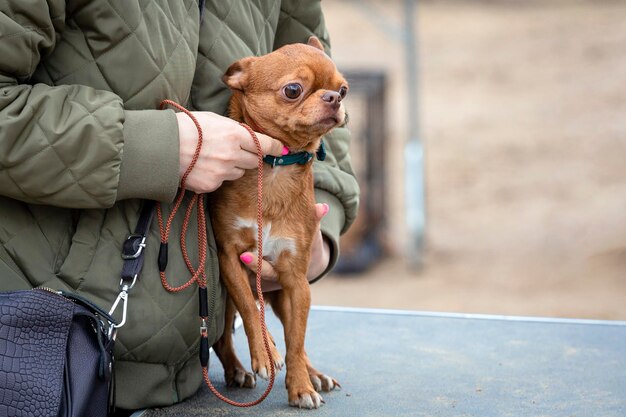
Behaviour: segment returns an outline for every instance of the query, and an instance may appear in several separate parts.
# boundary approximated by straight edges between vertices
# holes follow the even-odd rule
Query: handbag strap
[[[144,263],[144,250],[146,246],[146,242],[156,207],[154,200],[145,200],[136,226],[134,232],[128,235],[122,246],[121,256],[124,261],[123,263],[119,288],[120,291],[117,298],[109,311],[109,315],[112,315],[122,301],[122,318],[119,322],[111,326],[110,337],[114,339],[117,331],[121,327],[125,324],[127,315],[128,297],[128,293],[135,285],[138,279]]]
[[[155,210],[155,201],[151,200],[146,200],[143,205],[134,233],[128,235],[127,239],[122,246],[122,258],[124,262],[121,275],[122,282],[129,283],[131,289],[134,283],[138,278],[144,263],[144,255],[143,251],[146,246],[146,240]]]

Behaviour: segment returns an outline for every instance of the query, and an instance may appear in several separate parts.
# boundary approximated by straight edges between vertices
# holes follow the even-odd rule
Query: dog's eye
[[[342,86],[339,90],[339,94],[342,99],[345,98],[346,94],[347,94],[348,90],[346,86]]]
[[[302,93],[302,87],[300,84],[296,83],[292,83],[287,85],[283,88],[283,92],[285,96],[289,99],[297,99]]]

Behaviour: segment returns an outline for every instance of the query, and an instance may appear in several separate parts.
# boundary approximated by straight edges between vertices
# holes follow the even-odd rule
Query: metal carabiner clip
[[[126,289],[122,289],[118,295],[109,313],[111,317],[117,308],[120,301],[123,301],[122,308],[122,318],[120,322],[116,324],[112,324],[109,329],[109,337],[114,340],[115,340],[117,329],[121,328],[125,324],[127,316],[128,298],[128,292]]]
[[[119,304],[121,300],[123,300],[122,311],[122,320],[118,323],[113,325],[113,327],[118,328],[122,327],[125,323],[127,314],[128,298],[128,293],[126,290],[122,290],[119,294],[114,303],[110,311],[109,310],[109,315],[113,315]]]
[[[122,300],[122,318],[120,322],[116,324],[111,324],[109,331],[109,338],[115,339],[116,334],[118,329],[122,327],[125,323],[127,318],[128,300],[128,294],[129,290],[133,288],[135,284],[137,279],[137,275],[136,274],[133,280],[130,284],[125,283],[123,279],[120,282],[120,291],[109,312],[109,316],[113,316],[113,314]]]

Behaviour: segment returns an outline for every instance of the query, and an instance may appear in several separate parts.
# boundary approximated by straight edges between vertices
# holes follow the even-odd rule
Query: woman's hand
[[[311,259],[308,270],[307,277],[310,281],[322,274],[328,266],[330,259],[330,247],[327,241],[323,237],[320,228],[321,219],[328,213],[329,207],[327,204],[321,204],[317,203],[315,207],[315,215],[318,222],[317,230],[312,243],[311,252]],[[276,272],[269,262],[263,260],[261,273],[262,277],[262,287],[264,292],[277,290],[281,288]],[[239,256],[241,260],[251,271],[256,272],[257,264],[257,253],[245,252]]]
[[[185,188],[198,193],[207,193],[216,190],[224,181],[237,179],[243,176],[245,170],[256,168],[258,164],[257,150],[254,141],[248,131],[234,120],[209,112],[192,112],[200,124],[203,132],[203,144],[198,160],[186,179]],[[180,165],[179,174],[181,179],[193,159],[198,140],[198,131],[191,118],[184,113],[176,113],[178,124],[180,147]],[[264,155],[282,156],[289,151],[286,147],[279,141],[261,133],[256,133]]]

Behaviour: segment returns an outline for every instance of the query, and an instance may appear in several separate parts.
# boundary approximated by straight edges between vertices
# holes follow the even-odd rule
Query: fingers
[[[245,252],[240,255],[240,260],[252,271],[256,272],[257,266],[258,258],[256,254],[251,252]],[[277,275],[274,269],[270,263],[265,260],[262,261],[261,275],[264,280],[277,281]]]
[[[289,151],[281,142],[271,137],[261,133],[255,132],[260,144],[263,155],[281,156],[286,155]],[[241,144],[241,148],[256,155],[257,151],[256,145],[250,134],[242,127],[243,131],[243,138]]]
[[[328,204],[320,203],[315,204],[315,215],[318,222],[317,229],[311,245],[311,259],[309,267],[307,271],[307,276],[310,280],[316,278],[324,272],[328,265],[330,258],[329,254],[330,254],[329,246],[321,233],[320,226],[321,219],[328,213],[330,208]]]
[[[236,162],[236,167],[245,170],[253,169],[258,167],[259,162],[257,154],[255,152],[254,154],[246,151],[247,152],[241,152]]]
[[[247,131],[246,131],[240,145],[242,152],[238,156],[237,167],[244,169],[253,169],[258,167],[258,158],[257,149],[254,141]],[[264,156],[265,155],[286,155],[289,151],[281,142],[270,137],[256,132]],[[280,148],[280,152],[276,150]]]
[[[245,170],[241,168],[237,167],[234,167],[226,173],[224,175],[224,180],[231,181],[232,181],[236,180],[240,178],[245,174]]]
[[[244,175],[244,171],[257,168],[259,164],[256,145],[250,133],[242,126],[234,120],[209,112],[193,112],[200,124],[204,132],[203,139],[203,145],[197,158],[198,132],[196,126],[186,114],[177,114],[179,137],[179,176],[181,180],[185,178],[185,188],[198,193],[212,192],[226,181],[236,180]],[[258,133],[259,144],[264,155],[273,155],[278,156],[287,154],[289,151],[281,142],[266,135]],[[189,168],[193,160],[194,164],[193,169]]]
[[[316,203],[315,206],[315,211],[316,219],[319,221],[328,213],[330,208],[328,204],[324,203]]]

